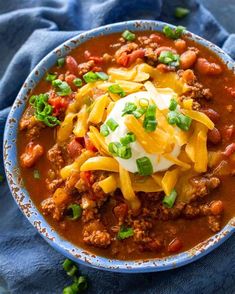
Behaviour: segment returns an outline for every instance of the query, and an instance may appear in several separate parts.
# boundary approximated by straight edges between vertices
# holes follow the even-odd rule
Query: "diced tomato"
[[[84,137],[85,143],[85,148],[88,150],[96,152],[98,150],[96,148],[91,141],[88,136],[86,136]]]
[[[69,155],[71,158],[75,158],[79,156],[80,155],[83,148],[83,147],[78,141],[75,137],[67,146],[67,150]]]
[[[66,66],[68,70],[71,74],[73,74],[77,76],[78,74],[78,65],[76,60],[71,56],[67,56],[66,59]]]
[[[88,185],[92,184],[91,183],[91,178],[92,174],[91,171],[82,171],[84,172],[80,172],[80,178]]]
[[[49,98],[48,103],[49,101],[49,103],[53,108],[53,115],[58,116],[61,112],[62,111],[66,110],[67,107],[69,103],[66,99],[58,96],[52,98]]]
[[[121,65],[125,67],[128,65],[129,57],[126,52],[123,52],[123,53],[119,55],[116,59],[116,62],[120,65]]]
[[[84,56],[86,60],[92,60],[96,63],[94,64],[102,64],[103,62],[103,57],[96,56],[92,56],[90,52],[87,50],[84,52]]]

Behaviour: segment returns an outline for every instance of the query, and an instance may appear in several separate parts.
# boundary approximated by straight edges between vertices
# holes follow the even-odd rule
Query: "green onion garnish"
[[[126,30],[122,33],[122,37],[126,40],[129,41],[133,41],[135,38],[135,34],[127,30]]]
[[[36,180],[40,179],[40,172],[38,170],[34,170],[33,173],[33,174],[34,179],[38,179]]]
[[[49,82],[51,82],[56,79],[57,75],[56,74],[48,73],[45,80]]]
[[[138,159],[137,158],[136,162],[139,174],[145,176],[151,175],[153,172],[153,167],[151,162],[149,158],[147,157],[143,157]]]
[[[139,108],[132,112],[132,113],[135,117],[136,118],[138,119],[139,118],[146,112],[146,108]]]
[[[178,104],[176,100],[173,98],[170,100],[169,110],[173,111],[176,110]]]
[[[80,78],[76,78],[73,80],[73,84],[78,87],[81,87],[82,85],[82,80]]]
[[[167,37],[171,39],[176,39],[180,38],[185,31],[185,27],[181,26],[177,26],[176,28],[172,28],[168,26],[164,26],[163,31],[163,32],[165,35]]]
[[[174,124],[178,126],[181,129],[185,131],[188,131],[191,125],[192,119],[190,117],[186,116],[185,115],[181,113],[176,110],[174,111],[170,111],[167,115],[167,119],[169,124],[174,125]]]
[[[115,131],[116,129],[119,125],[114,119],[111,118],[106,121],[106,125],[108,126],[111,131]]]
[[[128,144],[136,141],[136,137],[135,134],[134,134],[130,132],[131,133],[126,133],[128,134],[120,139],[121,144],[125,146],[128,145]]]
[[[49,97],[48,94],[41,94],[37,95],[32,95],[29,100],[30,105],[31,105],[34,107],[35,111],[35,116],[37,120],[41,121],[45,124],[50,127],[53,127],[60,124],[60,121],[54,116],[52,116],[53,109],[52,107],[48,102]],[[53,82],[56,81],[55,79]]]
[[[182,7],[177,7],[175,10],[175,17],[180,19],[185,17],[186,16],[190,13],[190,10],[186,8]]]
[[[130,226],[129,228],[122,225],[117,235],[117,238],[120,240],[122,240],[130,237],[134,235],[134,231]]]
[[[169,51],[162,51],[159,56],[158,59],[160,62],[173,67],[178,67],[180,63],[180,58],[178,54],[174,54],[173,52]]]
[[[57,61],[57,66],[62,67],[65,63],[65,58],[59,58]]]
[[[61,79],[57,79],[52,81],[52,86],[54,86],[55,87],[57,91],[55,92],[60,96],[66,96],[72,93],[72,91],[70,87],[67,82],[63,81],[59,80]]]
[[[132,155],[131,148],[128,146],[119,146],[117,150],[117,156],[123,159],[128,159],[132,157]]]
[[[108,128],[106,124],[102,124],[104,125],[101,125],[100,130],[100,134],[105,137],[109,135],[109,133],[110,133]]]
[[[96,74],[100,80],[108,80],[109,77],[106,73],[102,72],[96,72]]]
[[[122,116],[123,116],[127,114],[131,114],[137,109],[137,105],[135,103],[131,102],[127,102],[126,104],[125,102],[125,106],[123,110],[122,111]]]
[[[141,98],[140,100],[139,98],[139,106],[142,108],[147,108],[149,104],[149,100],[145,98]]]
[[[68,206],[68,210],[70,210],[72,215],[68,217],[71,220],[76,220],[81,217],[82,213],[82,209],[80,205],[78,204],[71,204]]]
[[[88,287],[87,278],[85,276],[81,276],[77,279],[76,283],[78,287],[78,293],[83,291],[87,289]]]
[[[62,267],[63,265],[63,268],[69,276],[73,276],[77,273],[78,269],[76,265],[75,266],[74,262],[68,259],[64,259],[66,260],[64,261]]]
[[[86,83],[91,83],[95,82],[99,79],[96,73],[95,73],[91,71],[83,75],[83,79],[84,79]]]
[[[111,154],[115,156],[118,156],[118,150],[120,146],[121,148],[121,144],[118,142],[110,142],[108,146],[108,149]]]
[[[163,203],[166,207],[171,208],[172,208],[175,202],[177,195],[177,193],[175,189],[173,189],[169,195],[165,195],[165,197],[163,199]]]
[[[124,97],[126,95],[124,91],[120,86],[121,85],[115,84],[112,85],[108,87],[108,91],[114,94],[118,94],[120,97]]]
[[[149,105],[146,111],[145,116],[143,123],[143,126],[147,132],[150,132],[155,131],[156,127],[157,127],[156,112],[156,105],[152,104],[154,105]]]

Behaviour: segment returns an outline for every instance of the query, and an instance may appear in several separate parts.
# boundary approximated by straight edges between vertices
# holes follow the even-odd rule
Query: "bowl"
[[[4,135],[4,145],[3,149],[5,170],[10,189],[13,196],[20,209],[45,240],[55,249],[68,258],[76,262],[99,269],[116,272],[136,273],[145,272],[164,271],[182,266],[192,262],[202,257],[210,252],[223,243],[235,230],[235,218],[231,219],[227,225],[218,233],[189,250],[169,257],[144,260],[130,261],[126,261],[110,259],[92,254],[74,245],[60,236],[47,222],[31,200],[29,195],[23,184],[23,181],[20,174],[19,163],[17,159],[17,148],[16,144],[18,127],[19,120],[23,113],[30,93],[48,70],[55,64],[58,58],[65,56],[72,50],[89,39],[98,36],[127,30],[136,31],[142,31],[146,30],[153,31],[162,31],[163,27],[168,24],[156,21],[140,20],[117,23],[104,26],[82,33],[68,40],[52,51],[38,64],[30,74],[23,85],[10,111],[6,125]],[[235,68],[233,60],[217,46],[194,34],[187,32],[188,38],[193,40],[215,52],[224,62],[229,68],[235,72]]]

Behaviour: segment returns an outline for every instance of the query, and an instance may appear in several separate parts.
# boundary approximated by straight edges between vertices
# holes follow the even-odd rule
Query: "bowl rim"
[[[210,252],[223,243],[226,239],[232,235],[235,230],[235,217],[228,222],[228,223],[221,231],[187,251],[174,255],[162,258],[155,258],[144,260],[132,260],[128,261],[124,260],[111,259],[88,252],[64,239],[54,230],[44,218],[32,201],[29,194],[23,185],[22,179],[20,174],[17,157],[17,148],[16,144],[19,118],[20,118],[25,108],[25,104],[31,91],[41,79],[47,70],[49,70],[59,57],[65,56],[74,49],[91,38],[123,31],[127,29],[134,31],[161,31],[165,24],[173,28],[176,27],[165,22],[150,20],[132,20],[105,25],[79,34],[69,39],[48,53],[36,66],[30,73],[16,98],[8,116],[5,127],[3,145],[4,166],[8,184],[12,195],[15,201],[20,209],[30,222],[38,231],[45,240],[55,249],[68,258],[76,262],[98,269],[115,272],[136,273],[163,271],[183,266],[197,260]],[[186,31],[188,38],[194,40],[198,43],[207,47],[218,55],[231,70],[235,72],[235,65],[232,59],[221,49],[217,46],[201,37],[190,32]]]

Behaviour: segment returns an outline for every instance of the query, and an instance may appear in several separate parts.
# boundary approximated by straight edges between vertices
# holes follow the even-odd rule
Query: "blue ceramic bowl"
[[[99,269],[111,271],[132,273],[160,271],[167,270],[182,266],[194,261],[202,257],[223,243],[235,231],[235,218],[230,221],[221,231],[212,237],[196,246],[190,250],[170,257],[145,260],[131,261],[123,261],[96,256],[76,246],[64,239],[53,230],[35,206],[25,188],[20,174],[19,163],[17,159],[17,150],[16,143],[18,128],[18,123],[24,111],[26,102],[30,92],[42,78],[47,70],[49,70],[56,62],[59,57],[66,56],[70,51],[91,38],[102,35],[106,35],[117,32],[122,32],[127,29],[133,31],[142,31],[146,30],[155,31],[161,31],[166,23],[144,20],[131,21],[113,24],[94,29],[78,35],[64,43],[49,53],[35,68],[28,77],[18,95],[10,112],[6,125],[4,136],[4,157],[5,169],[10,189],[15,200],[22,211],[31,223],[39,232],[46,241],[54,248],[67,257],[77,262]],[[227,65],[231,69],[235,72],[233,60],[218,47],[196,35],[188,33],[189,38],[213,50]]]

